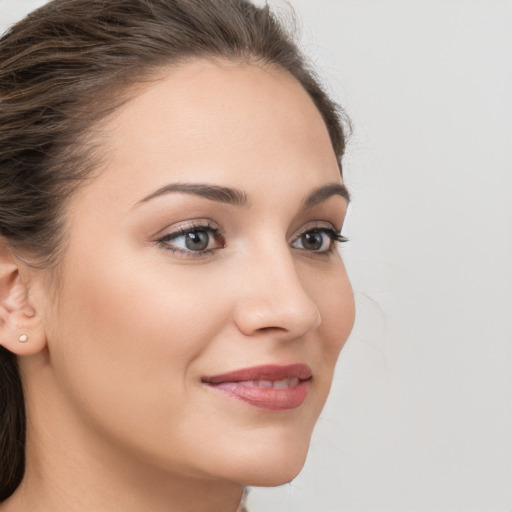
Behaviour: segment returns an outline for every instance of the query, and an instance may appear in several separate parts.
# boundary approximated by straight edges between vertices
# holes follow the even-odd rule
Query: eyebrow
[[[157,190],[140,201],[136,204],[141,204],[159,196],[171,193],[182,193],[199,196],[210,200],[230,204],[236,206],[247,206],[249,201],[246,193],[240,190],[232,188],[214,185],[195,183],[173,183],[165,186]]]
[[[171,193],[182,193],[199,196],[213,201],[225,203],[241,207],[246,207],[250,204],[247,194],[239,189],[214,185],[197,183],[175,183],[164,186],[147,196],[136,204],[138,205],[160,196]],[[335,195],[341,196],[348,202],[350,202],[350,196],[345,184],[332,183],[318,187],[310,192],[302,201],[301,209],[304,210],[311,208]]]
[[[333,183],[325,185],[319,187],[310,192],[304,199],[302,203],[302,209],[305,210],[311,208],[335,195],[338,195],[342,197],[350,204],[350,195],[348,190],[344,184]]]

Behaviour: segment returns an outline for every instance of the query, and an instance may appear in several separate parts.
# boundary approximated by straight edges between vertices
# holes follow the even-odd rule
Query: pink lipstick
[[[311,369],[307,365],[301,364],[283,365],[266,365],[236,370],[228,373],[203,378],[202,382],[226,396],[246,402],[250,405],[266,410],[281,411],[297,408],[304,402],[307,396],[312,375]]]

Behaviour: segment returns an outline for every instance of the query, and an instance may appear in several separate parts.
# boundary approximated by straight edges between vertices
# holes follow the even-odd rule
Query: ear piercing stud
[[[28,340],[28,335],[26,334],[21,334],[19,337],[19,342],[22,343],[26,343]]]

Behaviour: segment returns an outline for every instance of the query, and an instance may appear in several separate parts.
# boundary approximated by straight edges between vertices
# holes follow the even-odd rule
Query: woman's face
[[[353,324],[354,309],[352,293],[342,260],[333,239],[341,229],[347,207],[336,160],[322,117],[300,85],[285,72],[259,66],[197,61],[171,70],[120,109],[102,130],[108,156],[104,171],[72,196],[66,217],[69,240],[62,264],[58,304],[46,312],[45,321],[54,387],[51,403],[56,417],[67,418],[65,429],[78,429],[92,454],[96,449],[106,460],[115,450],[145,466],[199,478],[216,478],[256,485],[275,485],[292,479],[303,465],[313,427],[327,397],[335,362]]]

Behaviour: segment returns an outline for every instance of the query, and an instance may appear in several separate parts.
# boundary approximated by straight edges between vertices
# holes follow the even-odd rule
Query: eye
[[[339,243],[347,241],[348,240],[344,237],[333,228],[327,227],[317,227],[304,231],[291,245],[295,248],[317,253],[326,253],[333,249]]]
[[[174,252],[179,252],[195,256],[210,252],[216,249],[223,247],[223,240],[219,229],[210,225],[196,225],[181,227],[169,233],[157,240],[159,244]]]

